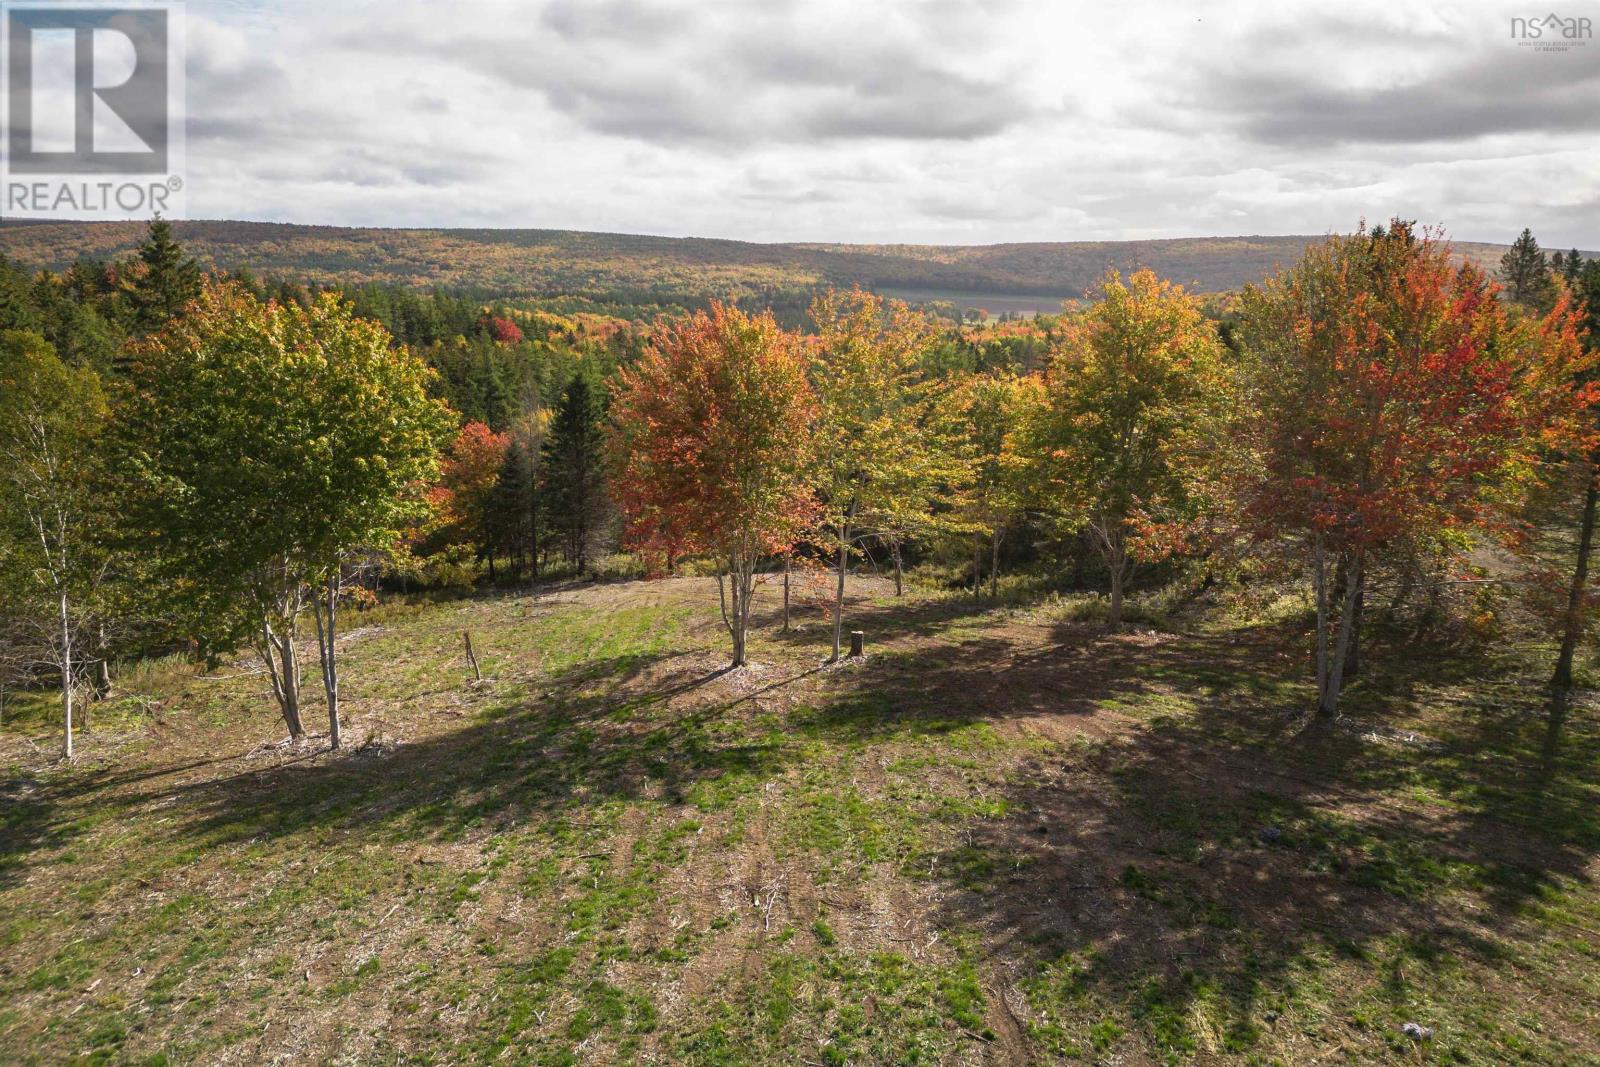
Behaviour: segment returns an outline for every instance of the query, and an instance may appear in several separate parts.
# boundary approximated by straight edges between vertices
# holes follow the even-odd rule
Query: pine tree
[[[1600,258],[1586,261],[1573,286],[1574,294],[1582,313],[1584,327],[1587,331],[1591,345],[1600,344]]]
[[[544,484],[549,522],[562,538],[566,557],[583,573],[588,569],[590,544],[604,523],[607,507],[602,451],[604,406],[601,398],[582,374],[567,386],[553,417],[543,449]]]
[[[141,333],[152,332],[180,313],[192,301],[199,297],[201,288],[201,271],[195,260],[187,256],[174,238],[170,224],[158,216],[150,223],[146,239],[140,246],[137,257],[145,269],[134,279],[128,296],[134,315],[134,328]]]
[[[1500,269],[1501,280],[1505,284],[1509,298],[1516,302],[1532,308],[1543,308],[1554,294],[1548,259],[1529,229],[1525,228],[1501,260]]]

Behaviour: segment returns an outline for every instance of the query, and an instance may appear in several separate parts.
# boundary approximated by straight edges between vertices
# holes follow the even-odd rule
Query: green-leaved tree
[[[70,367],[59,359],[49,344],[37,334],[9,331],[0,336],[0,544],[10,594],[21,602],[20,616],[60,679],[64,757],[73,757],[75,684],[82,667],[88,601],[97,587],[102,555],[97,534],[99,499],[93,487],[98,437],[104,426],[106,407],[98,378],[91,369]]]
[[[1228,450],[1224,437],[1231,390],[1218,334],[1194,297],[1145,269],[1124,280],[1113,271],[1101,283],[1102,300],[1072,318],[1016,436],[1012,454],[1033,505],[1066,529],[1086,529],[1108,572],[1110,585],[1109,625],[1121,625],[1125,585],[1140,561],[1162,557],[1181,545],[1207,510],[1206,503],[1216,485],[1215,461]]]
[[[335,612],[350,566],[368,554],[389,551],[407,522],[424,510],[424,490],[437,473],[439,450],[455,422],[446,406],[428,396],[429,370],[374,323],[358,319],[331,294],[308,305],[260,303],[236,286],[208,287],[190,314],[171,323],[142,346],[120,412],[135,519],[155,547],[170,578],[186,588],[217,643],[252,638],[267,668],[276,700],[292,739],[303,737],[296,627],[307,606],[315,611],[332,746],[340,744]]]

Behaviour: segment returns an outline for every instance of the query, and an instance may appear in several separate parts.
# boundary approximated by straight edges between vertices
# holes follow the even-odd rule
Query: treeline
[[[158,220],[133,258],[31,276],[0,260],[0,684],[58,683],[67,753],[76,719],[113,685],[112,662],[178,647],[208,661],[253,646],[292,738],[305,735],[297,634],[314,630],[331,740],[339,740],[337,635],[341,608],[390,587],[591,574],[621,547],[638,571],[715,573],[736,665],[747,661],[752,596],[761,571],[826,575],[834,658],[842,653],[845,577],[856,560],[942,560],[952,580],[994,596],[1002,566],[1026,565],[1106,589],[1108,623],[1121,625],[1128,589],[1151,575],[1247,587],[1303,582],[1312,594],[1319,709],[1334,715],[1346,676],[1357,667],[1368,593],[1381,588],[1392,607],[1473,574],[1470,553],[1489,545],[1514,571],[1507,579],[1561,642],[1555,681],[1570,685],[1574,651],[1591,620],[1586,564],[1596,519],[1595,347],[1600,267],[1575,253],[1548,258],[1526,232],[1501,263],[1500,284],[1404,221],[1313,244],[1297,265],[1227,301],[1203,300],[1149,272],[1105,275],[1094,300],[1033,321],[981,325],[885,302],[862,290],[822,293],[795,315],[716,304],[642,325],[576,309],[568,313],[375,286],[322,290],[240,273],[205,276]]]

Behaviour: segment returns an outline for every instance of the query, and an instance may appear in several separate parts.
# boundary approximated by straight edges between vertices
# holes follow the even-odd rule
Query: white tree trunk
[[[991,600],[998,600],[998,592],[999,555],[1003,531],[1002,527],[995,527],[991,533],[991,562],[989,579],[990,583],[990,594]]]
[[[274,696],[279,705],[282,717],[292,739],[299,740],[304,736],[304,728],[300,713],[300,673],[292,622],[286,624],[288,633],[275,632],[271,620],[262,620],[262,640],[259,650],[267,668]]]
[[[974,532],[973,554],[972,595],[975,600],[981,596],[982,564],[982,555],[983,543],[981,534]]]
[[[320,665],[329,719],[330,749],[341,748],[341,729],[336,651],[337,600],[339,595],[340,577],[336,573],[319,592],[313,607],[318,639]]]
[[[74,753],[74,723],[73,676],[74,666],[72,650],[72,639],[68,596],[64,590],[59,595],[60,656],[61,686],[64,731],[63,744],[63,759],[72,760]]]
[[[848,563],[849,537],[849,526],[847,521],[840,528],[837,563],[836,592],[834,608],[832,654],[829,662],[837,662],[841,658],[842,644],[843,611]]]
[[[792,550],[785,553],[784,558],[783,585],[782,632],[787,633],[790,629],[790,582],[792,562]]]
[[[733,650],[731,667],[741,667],[747,664],[747,639],[753,594],[755,554],[748,549],[736,549],[729,554],[725,589],[723,575],[718,573],[717,580],[720,606],[724,623],[730,634]]]
[[[1319,713],[1325,708],[1329,676],[1329,640],[1330,618],[1328,596],[1326,551],[1323,535],[1319,533],[1315,537],[1313,555],[1313,582],[1316,611],[1315,666]]]

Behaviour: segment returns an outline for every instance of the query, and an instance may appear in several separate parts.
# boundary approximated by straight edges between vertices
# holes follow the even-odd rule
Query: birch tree
[[[105,422],[105,401],[96,375],[90,369],[69,367],[37,334],[9,331],[0,336],[0,538],[7,540],[6,569],[19,584],[24,618],[36,634],[50,666],[59,675],[64,759],[74,755],[76,681],[83,668],[84,630],[89,618],[87,600],[99,570],[95,520],[96,497],[91,478],[96,440]]]

